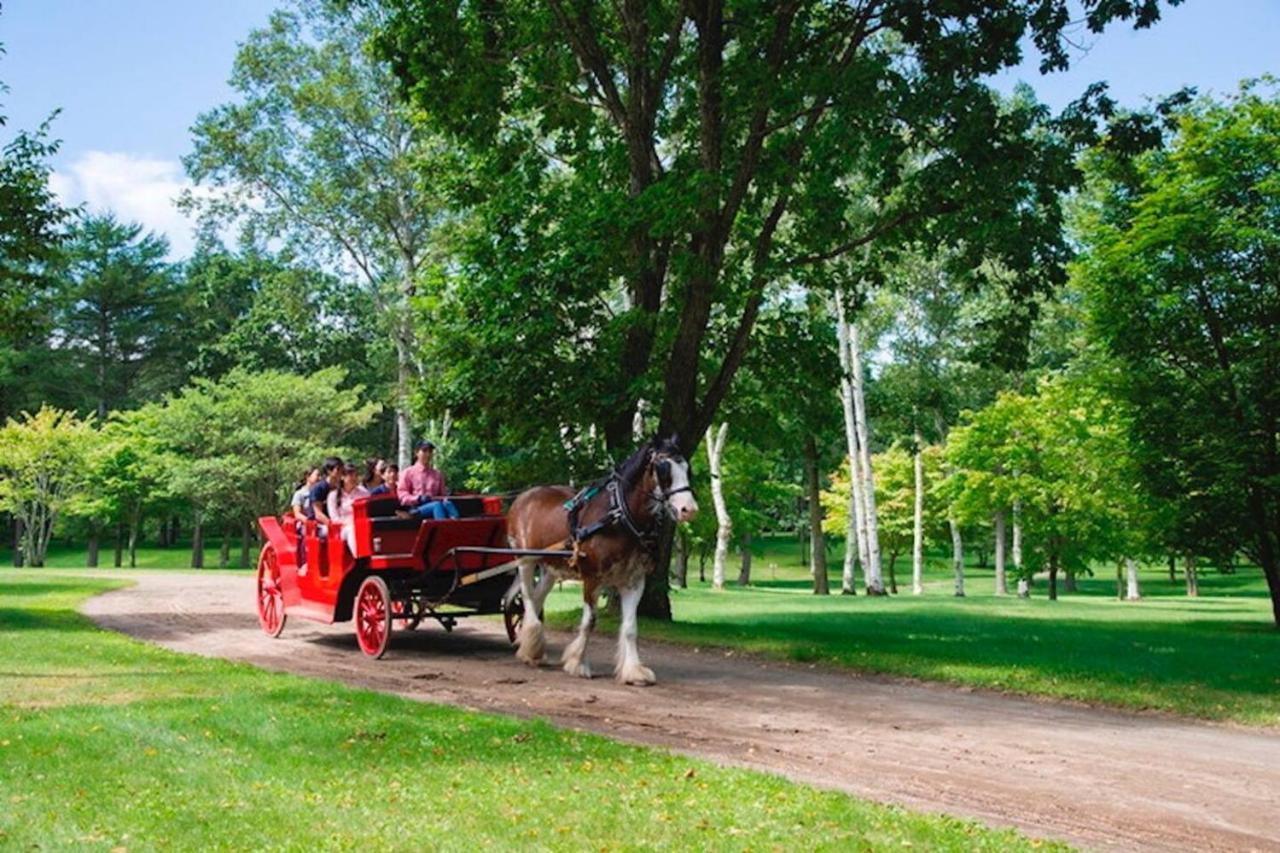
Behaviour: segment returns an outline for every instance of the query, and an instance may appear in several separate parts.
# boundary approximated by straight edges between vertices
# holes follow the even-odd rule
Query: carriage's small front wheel
[[[367,655],[374,658],[380,658],[385,654],[390,638],[392,619],[391,601],[388,586],[382,578],[376,575],[371,575],[363,581],[357,593],[354,610],[355,631],[358,643],[362,651]]]
[[[265,544],[260,554],[257,578],[257,610],[261,627],[268,636],[274,638],[280,635],[285,625],[286,618],[277,557],[273,545]]]

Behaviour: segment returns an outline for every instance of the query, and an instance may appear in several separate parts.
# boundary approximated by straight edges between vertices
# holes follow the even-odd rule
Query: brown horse
[[[689,483],[689,466],[674,438],[649,441],[604,479],[576,493],[568,486],[538,486],[525,491],[513,502],[506,521],[510,546],[523,550],[568,550],[575,553],[573,558],[526,557],[520,560],[519,579],[524,605],[517,658],[536,667],[546,653],[544,631],[540,616],[544,600],[556,578],[581,579],[583,591],[583,614],[578,633],[561,656],[564,670],[574,676],[592,677],[584,655],[589,634],[595,622],[597,597],[601,587],[611,587],[619,593],[622,615],[615,665],[615,678],[622,683],[647,685],[655,682],[653,671],[640,663],[636,641],[636,610],[648,574],[655,569],[659,528],[664,515],[677,522],[688,522],[699,510]],[[540,562],[544,568],[542,579],[534,586],[535,569]]]

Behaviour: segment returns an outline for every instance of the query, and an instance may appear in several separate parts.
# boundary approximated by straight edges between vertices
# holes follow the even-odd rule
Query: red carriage
[[[487,496],[452,497],[460,518],[437,520],[397,517],[398,503],[393,495],[357,499],[352,520],[354,552],[347,546],[336,523],[328,525],[311,520],[300,523],[271,516],[258,519],[265,539],[258,566],[257,605],[260,624],[268,636],[279,636],[289,616],[330,624],[353,619],[358,643],[363,653],[377,658],[385,654],[394,623],[411,630],[429,616],[451,631],[460,616],[503,612],[509,636],[514,643],[523,609],[518,590],[511,581],[517,558],[528,554],[508,548],[502,498]]]

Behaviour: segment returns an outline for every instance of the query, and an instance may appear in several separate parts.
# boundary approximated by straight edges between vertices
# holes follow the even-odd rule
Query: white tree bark
[[[412,377],[412,367],[401,343],[397,348],[398,356],[396,418],[397,438],[397,463],[401,471],[406,470],[412,462],[412,431],[409,413],[409,388]]]
[[[838,290],[835,301],[837,324],[838,353],[841,370],[841,379],[839,389],[844,418],[850,485],[850,502],[842,576],[842,594],[856,594],[855,562],[860,561],[865,568],[867,561],[863,500],[858,462],[859,458],[849,341],[849,330],[843,303],[843,293]]]
[[[1132,558],[1126,558],[1125,561],[1127,588],[1125,600],[1134,601],[1141,599],[1137,566],[1136,561]]]
[[[914,508],[913,512],[912,589],[913,596],[923,594],[923,509],[924,503],[923,448],[922,439],[918,431],[914,435],[915,447],[913,464],[914,468]]]
[[[953,548],[953,567],[955,578],[955,597],[965,597],[964,583],[963,545],[960,528],[954,517],[949,517],[948,522],[950,530]]]
[[[713,433],[713,429],[709,427],[706,434],[706,442],[710,473],[712,497],[718,524],[716,546],[713,567],[713,588],[719,590],[724,588],[725,565],[732,534],[732,525],[723,494],[722,479],[722,453],[729,423],[723,422],[717,432]]]
[[[995,544],[995,594],[1002,596],[1008,594],[1005,558],[1005,545],[1006,533],[1005,514],[1003,509],[998,509],[994,516]]]
[[[1023,572],[1022,528],[1021,523],[1020,502],[1015,500],[1012,507],[1012,555],[1013,564],[1018,575],[1017,594],[1019,598],[1027,598],[1030,594],[1030,587],[1029,582]]]
[[[866,410],[860,350],[860,334],[858,324],[849,324],[849,353],[851,368],[855,421],[859,454],[858,459],[862,485],[867,548],[866,562],[863,567],[866,588],[868,595],[886,595],[882,577],[877,512],[875,498],[874,478],[869,445],[869,431]]]

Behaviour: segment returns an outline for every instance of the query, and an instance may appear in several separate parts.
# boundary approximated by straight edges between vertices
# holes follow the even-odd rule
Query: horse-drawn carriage
[[[257,606],[261,626],[269,636],[279,636],[288,614],[329,624],[353,619],[359,647],[369,656],[383,656],[396,621],[411,629],[427,616],[451,630],[460,616],[502,612],[511,641],[518,644],[517,659],[538,666],[546,652],[541,609],[554,579],[565,578],[582,581],[583,615],[577,634],[563,652],[562,665],[568,673],[589,678],[592,672],[583,654],[595,620],[597,597],[603,586],[617,590],[621,613],[615,678],[631,684],[653,684],[653,672],[641,664],[636,646],[636,613],[647,575],[655,569],[661,526],[669,522],[688,522],[697,512],[686,461],[674,437],[646,443],[603,479],[577,491],[569,486],[539,486],[520,493],[504,517],[502,499],[489,496],[453,497],[460,518],[435,520],[398,517],[395,497],[357,498],[351,522],[354,547],[349,549],[337,525],[285,522],[273,516],[258,519],[266,538],[259,564]],[[519,569],[518,582],[507,576]]]
[[[337,525],[308,520],[301,523],[272,516],[258,519],[265,538],[258,566],[257,607],[261,628],[273,638],[282,632],[288,615],[329,624],[354,620],[357,642],[364,653],[377,658],[385,654],[394,622],[411,629],[430,616],[450,631],[460,616],[503,613],[509,637],[515,642],[523,608],[519,591],[511,583],[518,553],[508,548],[502,498],[490,496],[452,497],[460,518],[436,520],[397,517],[398,503],[394,496],[378,496],[356,500],[352,519],[354,552],[345,543]]]

